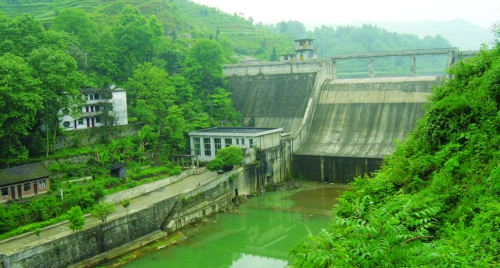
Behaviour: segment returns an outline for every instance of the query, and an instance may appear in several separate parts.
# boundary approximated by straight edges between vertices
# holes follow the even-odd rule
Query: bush
[[[232,146],[230,147],[222,148],[217,151],[216,158],[212,159],[206,167],[211,171],[216,171],[222,169],[227,170],[231,170],[233,165],[241,164],[243,157],[241,148]],[[231,169],[228,168],[231,167]]]

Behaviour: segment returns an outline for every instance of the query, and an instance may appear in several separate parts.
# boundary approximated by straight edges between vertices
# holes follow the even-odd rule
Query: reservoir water
[[[281,192],[266,193],[262,196],[253,197],[239,207],[241,214],[220,213],[210,217],[209,221],[181,231],[189,238],[177,244],[157,251],[147,253],[127,264],[120,266],[126,268],[164,267],[175,268],[195,268],[199,267],[214,268],[242,268],[251,267],[282,268],[291,263],[292,258],[286,254],[295,244],[308,234],[314,235],[326,228],[331,217],[332,206],[336,203],[335,199],[348,187],[341,183],[320,188]],[[117,267],[111,262],[105,267]]]

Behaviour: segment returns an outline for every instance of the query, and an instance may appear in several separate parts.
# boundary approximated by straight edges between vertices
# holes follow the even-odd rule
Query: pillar
[[[337,68],[336,61],[333,60],[332,63],[332,73],[333,79],[337,79]]]
[[[324,157],[321,156],[320,159],[320,172],[321,176],[320,181],[323,182],[324,182],[325,175],[324,172]]]
[[[372,57],[369,61],[369,78],[374,78],[374,60]]]
[[[411,56],[410,59],[410,76],[412,77],[416,77],[416,58],[415,56]]]

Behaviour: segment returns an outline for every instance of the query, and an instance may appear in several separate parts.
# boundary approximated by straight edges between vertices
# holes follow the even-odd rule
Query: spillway
[[[395,150],[394,140],[403,140],[414,128],[418,119],[422,117],[424,113],[422,107],[426,101],[426,97],[432,93],[433,86],[441,84],[442,78],[437,75],[428,77],[376,78],[330,80],[323,86],[312,121],[311,129],[304,144],[294,157],[294,172],[308,178],[339,182],[351,181],[353,177],[373,171],[381,165],[383,157]]]

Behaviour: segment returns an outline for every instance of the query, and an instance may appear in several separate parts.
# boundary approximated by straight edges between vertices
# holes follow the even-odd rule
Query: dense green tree
[[[28,153],[27,149],[20,143],[20,139],[28,134],[28,130],[34,124],[37,111],[42,108],[42,99],[39,95],[40,91],[40,82],[32,76],[32,70],[23,59],[12,54],[8,53],[0,57],[0,139],[2,140],[0,165],[7,166],[27,159]]]
[[[224,60],[224,53],[219,43],[213,40],[202,39],[196,42],[191,49],[185,61],[185,67],[182,74],[189,80],[194,89],[196,94],[203,98],[207,97],[215,92],[215,88],[224,86],[225,80],[222,70],[222,64]]]
[[[116,209],[114,205],[115,204],[103,202],[105,203],[98,204],[94,206],[91,212],[90,212],[93,217],[99,219],[103,222],[106,222],[107,218],[113,213],[117,210]]]
[[[68,214],[69,225],[68,226],[73,232],[83,230],[86,220],[83,216],[83,212],[80,206],[75,206],[70,209],[67,214]]]
[[[124,56],[129,58],[134,57],[136,58],[138,62],[142,62],[148,58],[153,47],[153,32],[149,29],[148,21],[141,13],[139,9],[130,5],[126,5],[124,9],[119,14],[115,23],[113,24],[112,31],[116,45],[122,57]],[[159,34],[158,27],[153,17],[151,20],[152,26],[155,34]]]
[[[38,20],[36,20],[34,15],[24,14],[11,20],[9,20],[2,16],[2,19],[4,28],[0,27],[0,55],[9,52],[22,57],[26,57],[34,50],[40,47],[43,43],[44,34],[45,30],[44,29]]]
[[[88,14],[81,9],[75,9],[64,9],[56,16],[52,22],[50,29],[54,31],[63,31],[72,35],[76,37],[80,45],[86,50],[90,49],[90,46],[97,41],[97,26],[95,22],[91,20]]]
[[[43,108],[40,115],[43,121],[46,135],[46,154],[48,157],[49,149],[49,129],[53,131],[55,140],[59,122],[59,110],[66,114],[72,114],[76,117],[82,109],[78,106],[84,102],[80,95],[79,90],[83,84],[84,78],[82,74],[78,71],[76,61],[62,51],[45,48],[41,48],[34,51],[30,54],[29,61],[30,66],[34,69],[34,75],[40,79],[40,95],[43,101]]]
[[[273,50],[272,55],[271,53],[270,60],[271,62],[278,61],[278,57],[276,49],[276,47],[274,47]]]
[[[221,169],[225,167],[232,167],[232,166],[241,164],[243,158],[242,153],[241,147],[231,146],[227,147],[217,150],[216,154],[216,158],[213,159],[207,166],[208,170],[215,171]]]

